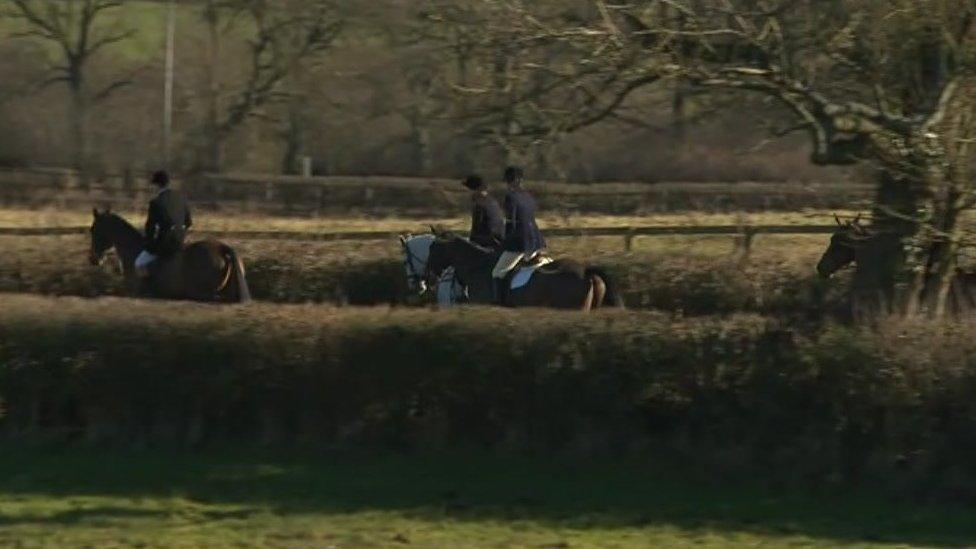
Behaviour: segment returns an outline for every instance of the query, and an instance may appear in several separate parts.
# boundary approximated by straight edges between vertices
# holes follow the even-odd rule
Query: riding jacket
[[[504,215],[500,206],[496,200],[487,194],[477,193],[474,198],[470,236],[471,241],[481,246],[493,249],[500,247],[505,237],[505,224]]]
[[[176,190],[168,187],[161,190],[154,199],[150,201],[147,220],[145,227],[145,249],[149,252],[156,255],[164,255],[176,252],[181,249],[188,230],[192,225],[192,220],[188,204],[183,194]]]
[[[506,221],[504,251],[530,254],[542,249],[546,248],[546,242],[537,225],[535,217],[537,208],[535,200],[529,193],[521,189],[510,189],[505,198],[505,209]]]

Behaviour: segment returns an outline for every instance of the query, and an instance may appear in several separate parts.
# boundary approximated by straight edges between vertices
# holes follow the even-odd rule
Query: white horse
[[[427,264],[431,247],[436,237],[432,234],[408,235],[399,236],[404,257],[404,266],[410,290],[415,292],[419,295],[424,295],[428,290],[426,277],[427,273]],[[466,297],[466,290],[457,279],[453,268],[448,268],[439,279],[435,289],[438,306],[442,308],[449,308],[454,306]]]

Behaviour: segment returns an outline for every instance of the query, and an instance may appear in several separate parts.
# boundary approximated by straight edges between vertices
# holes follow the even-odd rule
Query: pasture
[[[357,455],[308,457],[250,450],[221,449],[205,453],[128,450],[110,454],[81,449],[51,450],[0,446],[0,545],[38,547],[95,546],[182,547],[547,547],[558,548],[615,547],[724,547],[791,546],[839,547],[966,546],[976,539],[971,513],[933,505],[897,504],[865,493],[826,490],[791,496],[760,483],[717,481],[694,467],[664,457],[635,460],[547,460],[466,454],[431,457]]]
[[[758,235],[748,257],[729,236],[640,237],[626,252],[619,237],[553,238],[553,251],[602,263],[618,278],[632,310],[583,315],[537,311],[429,311],[406,291],[398,242],[237,241],[258,303],[242,308],[117,299],[122,289],[112,261],[95,268],[86,263],[87,236],[0,236],[0,301],[0,425],[6,437],[0,451],[0,544],[188,546],[535,546],[568,547],[813,545],[818,546],[964,546],[976,539],[969,502],[976,489],[972,468],[972,324],[948,328],[896,321],[872,330],[834,325],[828,313],[843,300],[844,278],[824,285],[811,271],[829,236]],[[200,215],[198,234],[226,230],[329,231],[367,230],[423,231],[430,223],[463,230],[465,218],[278,218]],[[636,217],[558,215],[543,218],[543,227],[824,224],[832,212],[683,214]],[[90,212],[0,210],[0,227],[71,227],[89,224]]]

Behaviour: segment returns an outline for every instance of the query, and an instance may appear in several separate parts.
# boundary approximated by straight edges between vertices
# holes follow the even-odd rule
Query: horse
[[[898,233],[887,231],[874,231],[860,224],[860,217],[845,223],[835,217],[838,227],[816,266],[816,272],[822,279],[829,279],[837,272],[850,265],[856,265],[851,287],[852,311],[856,317],[870,316],[882,312],[893,312],[897,305],[904,300],[898,295],[899,275],[904,272],[906,258],[901,237]],[[958,269],[950,287],[949,302],[949,311],[954,314],[976,310],[976,273]],[[920,302],[931,305],[935,299],[934,293],[926,289]],[[925,287],[930,288],[927,278]]]
[[[513,307],[542,307],[588,311],[592,309],[608,307],[624,307],[623,302],[610,277],[601,268],[588,266],[566,258],[537,268],[527,283],[520,287],[506,291],[501,305]],[[453,268],[457,277],[466,288],[469,302],[483,304],[496,304],[491,286],[496,283],[491,277],[492,268],[498,256],[496,251],[484,248],[466,239],[450,233],[435,230],[435,238],[430,247],[427,265],[427,281],[436,280],[449,268]]]
[[[96,207],[93,211],[94,220],[90,229],[91,241],[89,260],[93,266],[101,265],[108,250],[115,249],[120,261],[129,295],[210,302],[245,303],[251,300],[243,263],[232,247],[211,239],[191,243],[170,257],[161,258],[151,267],[152,274],[145,285],[141,284],[135,266],[135,259],[143,248],[144,239],[141,233],[121,217],[109,211],[101,212]]]
[[[435,236],[431,234],[414,235],[409,234],[400,236],[400,243],[404,258],[404,264],[409,290],[423,296],[429,289],[426,277],[428,260],[431,246],[435,240]],[[466,289],[462,286],[453,269],[447,269],[436,283],[435,290],[437,303],[440,308],[450,308],[466,300]]]

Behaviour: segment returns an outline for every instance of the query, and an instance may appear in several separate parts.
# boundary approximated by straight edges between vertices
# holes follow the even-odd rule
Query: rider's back
[[[523,189],[510,189],[506,195],[505,202],[505,209],[508,214],[508,226],[506,232],[505,250],[513,252],[521,252],[529,254],[546,248],[546,242],[536,222],[537,205],[533,197]]]
[[[192,224],[192,219],[186,198],[180,191],[167,187],[162,190],[150,203],[146,232],[146,249],[155,254],[169,254],[179,250],[182,246],[188,230]]]

